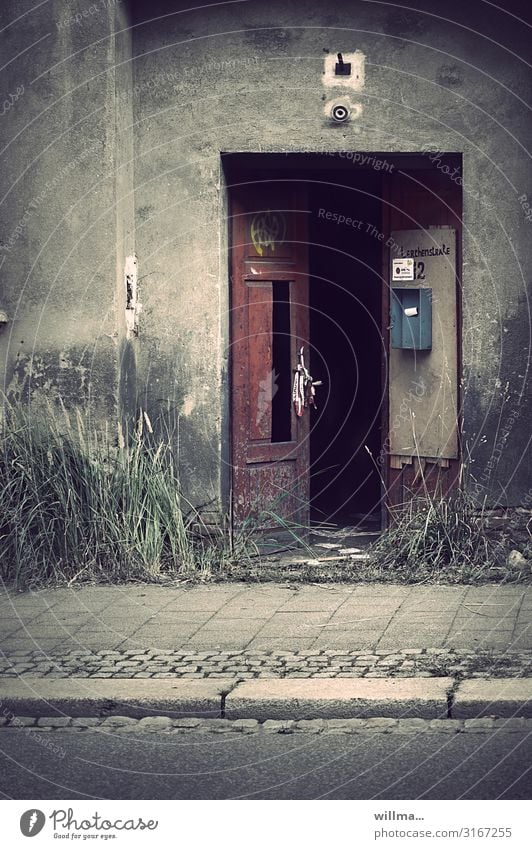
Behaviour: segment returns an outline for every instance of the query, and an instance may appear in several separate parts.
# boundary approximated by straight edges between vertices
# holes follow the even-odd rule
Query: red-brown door
[[[231,190],[231,321],[232,499],[233,519],[240,525],[249,517],[260,528],[288,525],[307,526],[309,519],[309,410],[300,417],[295,415],[291,397],[293,374],[299,348],[303,346],[308,360],[308,250],[305,193],[298,185],[283,181],[268,180],[238,185]]]
[[[424,352],[393,350],[387,333],[388,350],[383,383],[388,386],[388,406],[383,419],[383,432],[388,434],[382,450],[386,459],[386,506],[392,510],[425,493],[448,493],[458,485],[460,464],[460,416],[459,385],[460,363],[460,293],[459,278],[461,247],[461,188],[442,170],[397,170],[385,178],[383,213],[386,249],[383,253],[384,296],[383,301],[383,327],[390,325],[390,301],[395,287],[429,288],[432,317],[432,347]],[[392,281],[392,258],[406,255],[415,257],[415,280],[406,284]]]

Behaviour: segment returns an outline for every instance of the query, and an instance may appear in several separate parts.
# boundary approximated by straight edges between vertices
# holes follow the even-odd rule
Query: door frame
[[[352,173],[354,168],[360,171],[368,170],[366,166],[355,165],[338,151],[323,151],[292,153],[270,151],[253,153],[225,152],[221,154],[222,181],[225,191],[222,221],[226,229],[221,243],[227,245],[229,312],[232,307],[232,262],[231,239],[227,240],[232,211],[231,193],[234,186],[252,177],[257,180],[271,178],[286,172],[288,178],[297,179],[297,173],[306,172],[309,180],[311,174],[344,171]],[[426,153],[420,152],[371,152],[374,159],[383,160],[390,165],[390,172],[381,171],[382,245],[381,331],[383,335],[383,356],[381,362],[381,383],[382,401],[381,424],[381,457],[389,434],[389,395],[388,368],[390,345],[390,283],[389,279],[390,249],[386,243],[392,229],[390,222],[391,181],[394,172],[401,174],[432,170]],[[462,236],[463,196],[460,183],[452,179],[460,190],[455,192],[457,221],[456,232],[456,281],[457,417],[458,457],[451,463],[450,473],[447,478],[447,492],[461,484],[463,403],[462,398],[462,272],[463,240]],[[227,417],[228,470],[226,493],[231,515],[234,494],[232,478],[233,438],[232,327],[229,321],[228,334],[229,346],[228,369],[228,396],[225,402]],[[381,528],[385,529],[391,522],[390,504],[396,477],[386,458],[380,467],[381,481]],[[441,172],[447,166],[447,175],[458,166],[460,181],[463,165],[461,152],[441,153],[437,167]]]

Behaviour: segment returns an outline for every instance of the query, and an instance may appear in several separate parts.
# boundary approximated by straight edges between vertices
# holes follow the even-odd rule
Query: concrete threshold
[[[377,717],[435,719],[463,719],[487,716],[506,717],[532,717],[532,679],[504,679],[470,680],[458,683],[451,677],[358,679],[348,678],[320,679],[257,679],[240,681],[236,678],[192,680],[177,679],[64,679],[24,677],[0,680],[0,720],[6,721],[12,716],[47,717],[55,716],[88,717],[123,716],[137,718],[153,716],[273,720],[342,719]]]

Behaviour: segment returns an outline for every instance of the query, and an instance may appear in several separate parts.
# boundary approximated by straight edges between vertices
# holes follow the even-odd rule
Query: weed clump
[[[507,556],[510,541],[502,534],[490,531],[485,510],[477,505],[466,492],[459,491],[449,496],[432,495],[427,492],[414,498],[395,510],[392,523],[371,549],[371,560],[373,565],[404,580],[435,579],[461,583],[491,580],[521,580],[526,576],[512,572],[508,567]]]
[[[236,553],[239,541],[231,537],[229,549],[221,529],[217,533],[203,526],[200,513],[184,498],[180,487],[176,461],[169,443],[155,442],[148,416],[141,414],[129,445],[119,448],[117,436],[108,431],[89,433],[81,414],[50,415],[45,419],[32,417],[28,412],[8,408],[0,434],[0,572],[4,580],[24,587],[84,579],[116,581],[131,580],[159,580],[190,575],[196,578],[211,577],[213,573],[223,570]]]

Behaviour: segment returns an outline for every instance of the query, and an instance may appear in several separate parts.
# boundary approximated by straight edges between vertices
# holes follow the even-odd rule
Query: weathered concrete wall
[[[530,503],[526,449],[529,429],[526,411],[530,321],[527,291],[532,199],[525,151],[527,79],[521,56],[526,55],[527,31],[516,19],[478,2],[444,4],[429,0],[419,3],[428,13],[407,11],[386,4],[309,0],[253,0],[184,10],[186,4],[173,1],[57,0],[33,7],[28,0],[4,0],[0,12],[6,66],[1,73],[0,138],[0,306],[11,318],[0,330],[1,388],[17,400],[34,395],[81,405],[98,419],[115,419],[121,408],[130,419],[140,406],[175,443],[187,492],[198,502],[217,501],[228,488],[228,326],[227,197],[220,162],[221,151],[433,151],[430,166],[439,169],[438,150],[464,153],[463,382],[466,457],[470,456],[470,486],[493,503]],[[347,124],[333,125],[323,110],[336,90],[324,84],[324,60],[337,52],[365,54],[364,83],[337,93],[350,99],[355,117]],[[138,337],[125,338],[124,261],[138,252],[141,313]],[[517,1],[506,6],[519,15],[527,6]]]
[[[139,414],[138,397],[137,362],[139,342],[136,333],[128,333],[125,318],[126,301],[125,270],[126,260],[135,256],[134,150],[133,81],[132,50],[132,31],[127,4],[115,4],[114,35],[115,58],[112,70],[115,80],[115,131],[116,137],[115,162],[116,294],[115,332],[118,342],[118,405],[119,419],[124,439],[134,426]]]
[[[67,407],[81,406],[94,422],[109,419],[116,422],[118,382],[117,254],[128,250],[134,219],[127,220],[124,182],[132,183],[132,173],[120,172],[120,157],[132,159],[121,139],[121,129],[127,122],[131,136],[131,95],[126,70],[116,64],[128,50],[128,44],[115,35],[124,12],[117,3],[98,3],[84,16],[89,4],[57,1],[36,6],[12,0],[2,3],[1,16],[4,61],[9,62],[1,74],[3,93],[21,91],[21,96],[0,120],[2,159],[0,220],[1,305],[11,320],[0,332],[1,388],[14,400],[63,400]]]
[[[179,430],[186,473],[200,492],[218,494],[222,422],[221,387],[227,356],[228,281],[225,250],[219,251],[224,230],[220,151],[310,151],[314,150],[407,151],[463,151],[465,176],[464,199],[463,350],[465,439],[480,498],[489,491],[491,501],[519,502],[527,491],[525,388],[530,326],[525,290],[530,225],[519,197],[527,192],[527,161],[523,148],[526,126],[527,81],[524,64],[526,28],[510,17],[480,4],[424,2],[425,14],[373,3],[308,0],[256,0],[243,4],[223,4],[186,12],[183,4],[152,2],[147,13],[142,3],[134,3],[134,86],[137,241],[145,307],[141,347],[142,375],[147,387],[147,406],[170,411]],[[359,116],[347,124],[333,125],[323,112],[332,90],[323,85],[324,58],[329,54],[359,50],[366,56],[365,83],[358,91],[346,91]],[[493,453],[508,421],[505,449],[495,464]]]

